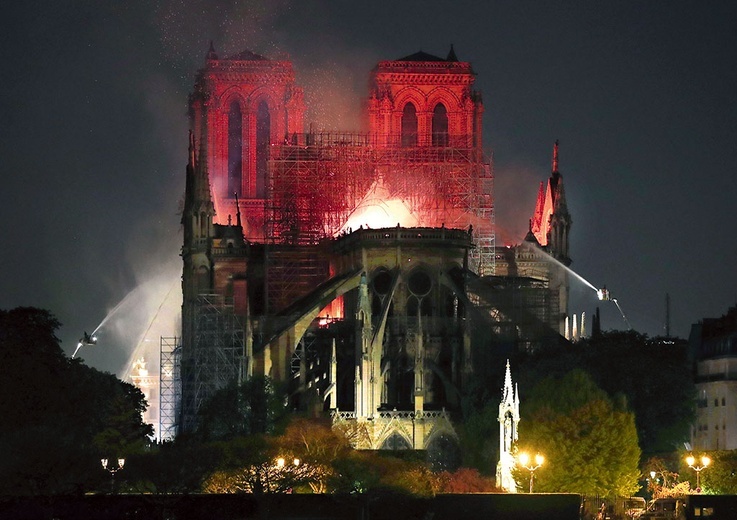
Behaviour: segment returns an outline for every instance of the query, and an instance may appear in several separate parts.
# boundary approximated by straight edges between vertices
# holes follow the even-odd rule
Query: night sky
[[[179,333],[174,315],[180,303],[180,218],[187,153],[187,97],[211,39],[222,57],[247,49],[274,58],[291,57],[305,92],[309,121],[317,128],[359,130],[369,71],[379,60],[400,58],[420,50],[445,57],[452,42],[460,60],[472,62],[485,103],[484,128],[485,150],[493,155],[499,244],[519,242],[526,232],[540,181],[548,179],[553,142],[560,139],[560,167],[573,220],[571,243],[572,268],[597,287],[606,286],[618,300],[634,329],[652,336],[664,334],[666,292],[671,296],[671,334],[687,338],[692,322],[724,314],[737,300],[735,209],[737,163],[737,2],[631,1],[321,1],[100,1],[15,2],[0,9],[0,167],[2,171],[0,193],[0,309],[31,305],[51,310],[63,324],[58,336],[70,356],[84,330],[90,332],[127,296],[99,332],[99,344],[79,351],[89,365],[123,375],[134,348],[156,361],[159,336]],[[571,312],[591,314],[599,303],[585,284],[573,282]],[[612,303],[602,302],[603,328],[628,327]]]

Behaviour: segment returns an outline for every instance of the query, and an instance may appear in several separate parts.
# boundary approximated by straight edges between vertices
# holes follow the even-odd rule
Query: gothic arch
[[[252,111],[255,111],[261,102],[265,102],[270,112],[274,117],[282,104],[276,101],[273,96],[273,92],[266,86],[258,86],[248,94],[248,103]]]
[[[440,85],[429,92],[426,97],[428,110],[433,110],[438,103],[442,103],[448,111],[449,114],[461,111],[464,107],[461,99],[452,91],[446,87]]]
[[[400,119],[400,144],[404,147],[418,146],[420,129],[418,111],[414,103],[408,101],[404,105]]]
[[[220,111],[225,111],[229,110],[230,105],[235,101],[239,103],[244,116],[248,109],[248,96],[243,93],[241,87],[234,85],[223,92],[218,98],[215,103],[215,110]]]
[[[394,98],[394,109],[400,115],[404,109],[404,106],[409,102],[413,103],[418,113],[425,112],[427,108],[427,99],[424,93],[419,88],[412,86],[407,86],[397,92]]]
[[[413,444],[411,438],[405,430],[393,421],[388,426],[383,434],[376,443],[377,449],[412,449]],[[406,447],[397,448],[396,446],[388,446],[391,444],[400,443]]]
[[[449,142],[449,114],[447,108],[443,103],[439,102],[435,106],[432,112],[431,123],[431,142],[433,146],[448,146]]]
[[[228,170],[227,191],[227,196],[231,196],[235,193],[238,197],[242,195],[242,181],[244,170],[245,151],[247,154],[247,147],[244,147],[244,126],[245,119],[242,105],[239,101],[234,99],[227,107],[227,166]]]

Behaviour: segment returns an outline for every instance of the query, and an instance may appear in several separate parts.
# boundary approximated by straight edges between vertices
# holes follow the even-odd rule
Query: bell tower
[[[482,136],[481,125],[483,106],[480,93],[473,89],[475,75],[469,62],[458,61],[453,46],[445,59],[421,51],[397,60],[379,62],[372,72],[370,80],[369,123],[372,142],[379,147],[401,146],[475,148],[480,151],[482,147]]]
[[[206,139],[206,163],[209,171],[217,224],[227,224],[228,215],[235,215],[240,210],[244,219],[243,225],[246,239],[263,239],[264,209],[268,186],[268,165],[271,144],[295,141],[302,138],[304,110],[303,90],[296,85],[291,61],[275,61],[246,50],[226,58],[220,58],[211,43],[207,54],[205,67],[197,73],[193,95],[189,99],[190,125],[196,139]]]

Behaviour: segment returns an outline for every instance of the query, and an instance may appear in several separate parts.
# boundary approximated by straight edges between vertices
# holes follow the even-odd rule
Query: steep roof
[[[252,52],[246,49],[234,55],[230,56],[225,59],[232,61],[268,61],[268,58],[258,54]]]
[[[396,61],[431,62],[443,62],[447,61],[446,59],[433,55],[423,52],[421,49],[420,51],[405,57],[401,58]]]

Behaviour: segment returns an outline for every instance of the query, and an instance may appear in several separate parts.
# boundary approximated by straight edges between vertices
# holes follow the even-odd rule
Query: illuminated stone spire
[[[512,493],[516,492],[516,484],[512,474],[515,463],[512,453],[513,444],[518,440],[519,406],[519,398],[517,388],[513,386],[509,361],[507,360],[504,386],[502,390],[502,399],[500,403],[498,419],[500,426],[500,458],[497,465],[496,480],[497,487]]]
[[[586,313],[582,311],[581,315],[580,330],[580,338],[585,338],[587,334],[586,327]]]
[[[418,318],[418,327],[414,366],[414,374],[415,378],[414,389],[414,403],[415,413],[422,413],[424,409],[424,386],[424,363],[425,351],[423,337],[424,332],[423,329],[421,312],[418,311],[417,320]]]
[[[563,178],[558,169],[559,163],[558,154],[559,142],[555,141],[552,165],[552,173],[548,185],[548,198],[552,202],[549,217],[548,241],[549,251],[553,256],[565,265],[570,265],[571,261],[569,254],[569,232],[572,221],[567,206]]]
[[[371,305],[368,293],[368,286],[366,274],[362,273],[360,281],[358,304],[356,315],[356,378],[355,411],[358,418],[372,417],[378,406],[374,401],[373,385],[377,382],[373,372],[372,355],[372,341],[373,335]]]

